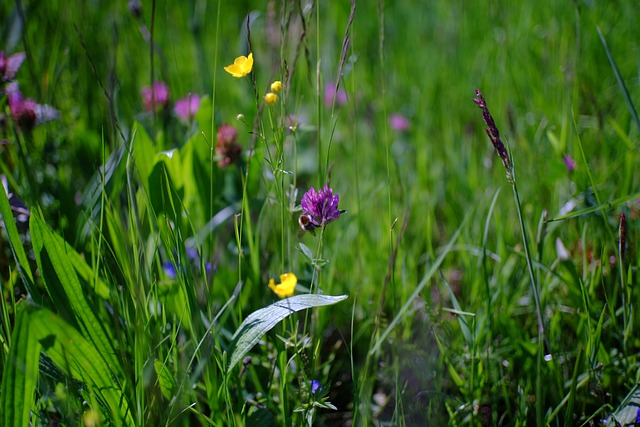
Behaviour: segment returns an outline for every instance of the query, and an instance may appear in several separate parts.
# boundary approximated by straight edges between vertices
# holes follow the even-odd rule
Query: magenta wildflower
[[[0,82],[3,82],[13,80],[22,63],[26,57],[26,55],[23,51],[6,57],[4,51],[0,51]]]
[[[200,96],[196,94],[189,93],[187,96],[175,102],[174,111],[175,113],[182,122],[188,123],[192,121],[199,108],[200,104]]]
[[[338,210],[339,196],[334,194],[331,188],[325,185],[323,189],[319,191],[311,188],[304,194],[301,201],[301,205],[304,218],[310,222],[315,227],[323,226],[332,221],[337,220],[343,211]]]
[[[389,119],[389,122],[392,129],[399,132],[404,132],[410,129],[411,124],[408,118],[400,114],[396,113],[391,115]]]
[[[50,106],[41,104],[37,104],[35,100],[28,98],[24,99],[18,87],[17,82],[12,82],[7,85],[5,92],[7,96],[11,116],[19,127],[24,130],[31,130],[37,125],[57,118],[59,114],[57,110]]]
[[[574,171],[577,167],[577,163],[576,162],[570,155],[566,154],[564,155],[563,156],[563,161],[568,172],[570,173]]]
[[[218,166],[224,168],[235,162],[240,158],[242,150],[240,146],[237,142],[238,133],[235,127],[224,123],[218,130],[217,135],[216,150],[216,154],[218,157]]]
[[[145,109],[150,112],[162,110],[164,108],[168,105],[170,96],[168,87],[163,81],[155,81],[151,87],[143,87],[141,91]]]
[[[330,83],[325,86],[324,102],[327,107],[331,107],[335,99],[335,105],[342,106],[347,104],[347,96],[346,92],[339,87],[336,94],[336,84]]]

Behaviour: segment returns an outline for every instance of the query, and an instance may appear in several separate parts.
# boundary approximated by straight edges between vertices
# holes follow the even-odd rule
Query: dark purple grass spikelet
[[[473,99],[476,104],[482,111],[483,119],[487,126],[485,130],[491,141],[507,172],[508,179],[511,180],[511,164],[508,153],[504,144],[501,140],[499,131],[489,110],[485,100],[481,92],[476,89],[475,92],[477,97]]]
[[[325,185],[323,189],[318,191],[311,187],[303,196],[301,202],[303,214],[307,215],[312,224],[317,227],[323,226],[332,221],[338,219],[342,212],[338,210],[339,196],[334,194],[331,188]]]

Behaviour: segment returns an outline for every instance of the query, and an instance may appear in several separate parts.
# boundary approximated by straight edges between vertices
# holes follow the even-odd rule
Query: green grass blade
[[[578,348],[578,353],[575,364],[571,386],[569,394],[569,398],[566,411],[565,420],[565,427],[569,427],[573,424],[574,418],[574,406],[576,399],[576,392],[578,384],[580,368],[584,352],[582,347]]]
[[[418,296],[430,281],[439,268],[447,254],[450,252],[455,242],[459,236],[471,213],[467,213],[461,224],[456,231],[450,240],[444,248],[427,273],[420,282],[414,291],[409,297],[403,306],[402,306],[393,320],[382,333],[376,342],[369,351],[370,355],[376,353],[379,349],[381,345],[389,334],[398,324],[404,317]]]
[[[635,199],[640,198],[640,191],[626,196],[624,196],[610,202],[604,203],[594,206],[569,213],[558,217],[552,218],[547,220],[547,222],[551,222],[564,220],[580,216],[613,208],[624,204]]]
[[[34,398],[38,375],[38,364],[41,347],[39,341],[34,339],[30,331],[30,312],[24,304],[20,304],[12,336],[12,342],[4,369],[2,380],[1,419],[1,425],[8,426],[30,426],[30,412],[34,405]]]
[[[61,239],[56,238],[44,222],[38,215],[32,214],[30,224],[31,234],[37,262],[49,294],[56,309],[67,321],[78,326],[86,338],[94,344],[103,358],[118,376],[122,376],[122,368],[115,355],[115,351],[112,345],[113,340],[109,331],[105,326],[105,322],[101,321],[93,310],[87,297],[88,290],[83,288],[70,261],[72,249]]]
[[[0,189],[0,211],[8,237],[12,252],[16,261],[17,267],[28,291],[35,301],[41,301],[40,293],[35,287],[33,277],[25,251],[16,226],[7,195],[4,189]]]
[[[337,296],[333,296],[313,294],[303,294],[284,299],[252,313],[244,320],[232,338],[233,344],[233,348],[227,369],[227,373],[250,351],[260,338],[282,320],[294,313],[304,309],[334,304],[347,298],[347,295]]]
[[[46,309],[33,309],[30,315],[29,324],[30,340],[41,343],[43,352],[49,356],[51,360],[69,375],[85,383],[89,390],[106,409],[105,414],[114,425],[134,425],[133,418],[128,406],[128,402],[121,389],[118,382],[113,379],[111,367],[107,365],[99,350],[86,339],[71,325],[55,314]]]
[[[606,54],[621,91],[630,113],[639,131],[640,131],[640,119],[637,112],[623,78],[622,77],[615,61],[609,49],[605,39],[599,27],[600,26],[596,26],[597,31],[600,38]]]

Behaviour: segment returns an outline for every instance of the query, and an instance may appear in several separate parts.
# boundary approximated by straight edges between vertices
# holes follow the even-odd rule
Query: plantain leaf
[[[38,340],[33,339],[30,330],[30,310],[25,309],[25,304],[18,304],[16,320],[12,335],[12,339],[3,372],[0,405],[1,411],[0,424],[7,426],[30,426],[30,411],[34,406],[34,398],[38,375],[38,363],[41,346]]]
[[[22,426],[29,426],[29,413],[34,407],[34,395],[38,374],[38,362],[41,351],[47,354],[52,361],[68,375],[84,383],[90,393],[96,397],[106,418],[116,426],[135,424],[126,399],[112,373],[99,351],[72,326],[59,316],[44,308],[23,305],[20,309],[12,338],[12,344],[3,375],[2,392],[2,413],[3,425]]]
[[[303,294],[284,299],[252,313],[244,320],[232,338],[232,350],[229,364],[226,372],[230,372],[237,362],[241,360],[251,349],[258,342],[260,338],[282,320],[292,314],[301,310],[309,308],[330,305],[334,304],[347,298],[347,295],[337,296],[332,296],[312,294]]]
[[[170,401],[173,396],[173,389],[175,388],[176,384],[175,380],[170,371],[160,360],[156,359],[154,362],[154,369],[156,373],[161,392],[167,401]]]
[[[627,395],[624,400],[616,410],[609,418],[604,421],[604,425],[607,427],[628,426],[636,426],[638,422],[638,418],[640,417],[640,386],[636,385]]]
[[[93,310],[87,297],[87,289],[83,289],[70,260],[70,247],[61,239],[57,239],[44,222],[38,215],[32,213],[30,221],[30,228],[36,259],[50,297],[59,314],[72,325],[77,326],[86,338],[92,342],[98,350],[101,357],[113,370],[118,377],[122,377],[122,368],[116,357],[109,331],[105,326],[105,322],[101,321]]]
[[[33,277],[27,257],[21,240],[17,228],[7,195],[4,189],[0,183],[0,211],[9,240],[10,246],[15,259],[18,270],[26,287],[32,298],[36,301],[42,300],[39,292],[34,285]]]

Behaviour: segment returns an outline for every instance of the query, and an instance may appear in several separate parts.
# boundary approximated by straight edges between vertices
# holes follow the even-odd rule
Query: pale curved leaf
[[[272,329],[275,325],[288,316],[301,310],[316,307],[330,305],[334,304],[347,298],[347,295],[337,296],[333,296],[313,294],[303,294],[284,299],[252,313],[244,320],[232,338],[233,342],[230,360],[227,370],[228,373],[235,365],[239,361],[247,354],[265,333]]]

